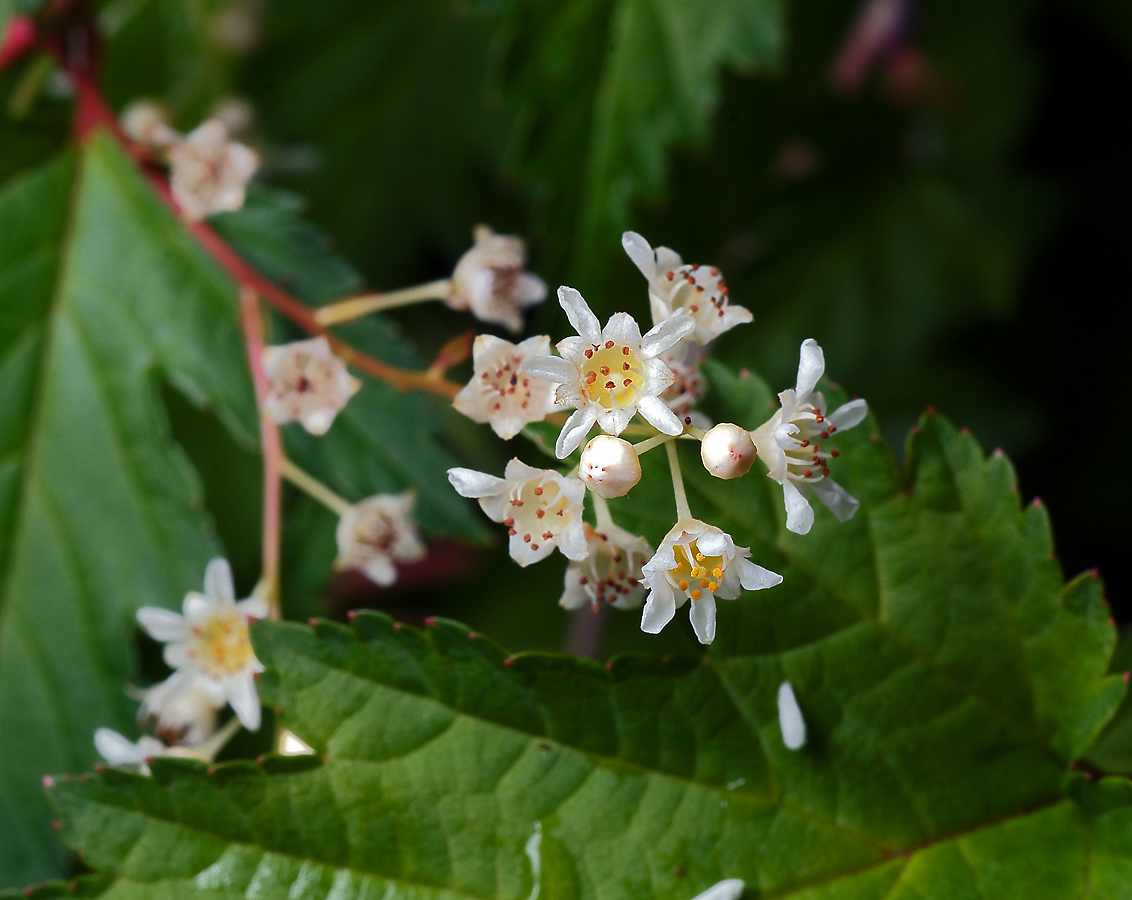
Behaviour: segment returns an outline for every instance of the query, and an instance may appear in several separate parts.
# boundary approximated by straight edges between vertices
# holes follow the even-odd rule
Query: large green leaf
[[[123,688],[133,673],[134,610],[141,605],[175,606],[202,578],[204,562],[218,549],[194,473],[170,438],[157,390],[162,379],[198,405],[210,405],[235,434],[247,441],[254,411],[231,285],[190,239],[112,143],[96,136],[83,149],[15,179],[0,191],[0,365],[5,387],[0,397],[0,785],[0,884],[17,884],[59,873],[64,851],[51,831],[38,780],[45,771],[86,767],[96,757],[90,739],[96,726],[126,727],[134,710]]]
[[[778,486],[757,475],[724,485],[688,472],[693,511],[751,541],[755,558],[786,575],[781,586],[720,605],[719,639],[704,657],[618,657],[607,665],[541,653],[514,656],[447,620],[419,632],[377,614],[359,613],[352,626],[265,624],[255,627],[256,648],[269,670],[260,682],[266,703],[317,752],[315,758],[205,768],[158,762],[153,780],[118,772],[62,783],[55,791],[66,840],[112,880],[107,896],[222,897],[242,895],[524,898],[535,895],[529,856],[538,833],[538,898],[684,900],[724,876],[746,879],[750,896],[787,898],[1128,897],[1132,862],[1132,785],[1119,778],[1088,786],[1068,773],[1124,697],[1121,677],[1105,674],[1115,641],[1096,579],[1088,574],[1064,586],[1050,554],[1048,523],[1040,507],[1020,509],[1009,464],[1000,454],[986,459],[973,439],[930,414],[912,440],[904,473],[866,425],[843,436],[840,478],[863,500],[857,518],[841,527],[823,512],[806,538],[784,533]],[[789,752],[779,737],[775,696],[784,677],[794,684],[810,733],[805,749]],[[767,391],[753,377],[733,386],[732,403],[758,406]]]
[[[660,196],[666,183],[668,151],[675,145],[702,144],[708,135],[719,92],[719,70],[724,66],[749,72],[777,64],[785,41],[781,0],[708,0],[696,3],[679,0],[573,0],[553,4],[522,0],[514,4],[506,25],[507,48],[502,67],[503,83],[519,110],[519,123],[511,160],[533,189],[547,221],[547,231],[572,247],[572,276],[578,284],[589,284],[618,252],[618,236],[629,224],[633,201]]]

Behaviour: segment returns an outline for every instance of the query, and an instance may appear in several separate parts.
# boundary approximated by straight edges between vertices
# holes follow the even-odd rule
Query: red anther
[[[541,519],[545,516],[545,509],[538,509],[536,512],[536,518]]]
[[[611,349],[615,344],[616,343],[612,340],[607,340],[605,344],[605,349]]]
[[[822,439],[828,439],[830,435],[828,431],[823,431],[820,435]]]
[[[622,370],[625,371],[629,371],[631,368],[631,364],[628,362],[624,362],[622,366]]]
[[[675,271],[669,271],[666,276],[667,280],[673,280],[675,275]]]
[[[834,449],[835,450],[830,451],[830,455],[835,458],[839,457],[839,455],[840,455],[838,450]]]
[[[804,470],[804,476],[808,478],[812,476],[812,474],[811,470],[808,469]]]
[[[809,446],[810,442],[808,439],[802,441],[800,446],[804,448]]]
[[[690,306],[690,312],[694,313],[698,312],[698,306],[694,304]]]
[[[628,387],[632,385],[632,381],[630,378],[626,378],[623,382],[623,386]]]
[[[63,826],[61,821],[57,820],[52,820],[51,825],[52,829],[57,831],[61,830]]]
[[[611,380],[605,383],[604,387],[611,390],[616,388],[615,382]]]
[[[524,542],[529,543],[532,539],[531,534],[529,533],[524,533],[523,538]]]
[[[544,489],[540,486],[533,489],[535,490],[533,492],[536,496],[540,496],[544,493]]]
[[[423,620],[426,627],[433,628],[438,627],[435,618],[430,615]]]
[[[553,537],[553,533],[549,531],[542,533],[543,540],[549,540]]]
[[[830,473],[830,471],[827,467],[823,467],[822,471],[823,475],[823,476],[828,477]]]
[[[508,527],[513,526],[514,522],[514,517],[508,517],[501,523]]]
[[[692,420],[690,416],[686,416],[684,419],[684,424],[686,425],[690,425]]]
[[[537,551],[539,548],[539,544],[535,543],[534,542],[531,546],[532,551]]]
[[[702,292],[705,290],[704,286],[696,284],[695,288],[697,292]]]
[[[593,350],[588,348],[585,352],[585,356],[588,358],[592,358],[593,354]]]
[[[627,346],[623,346],[622,351],[623,355],[629,355],[631,349]]]

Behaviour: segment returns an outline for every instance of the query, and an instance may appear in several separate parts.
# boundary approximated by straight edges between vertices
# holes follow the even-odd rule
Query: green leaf
[[[81,150],[19,177],[0,190],[0,287],[5,313],[0,319],[0,366],[5,386],[0,402],[0,882],[10,885],[59,874],[64,852],[51,830],[38,779],[46,771],[82,768],[93,762],[92,732],[98,726],[128,727],[134,706],[123,690],[136,665],[130,648],[135,631],[134,612],[141,605],[175,606],[202,579],[204,562],[218,550],[196,477],[179,448],[171,442],[157,387],[163,379],[197,405],[210,406],[236,436],[249,442],[254,409],[241,340],[236,325],[234,289],[177,223],[123,155],[106,139],[96,136]]]
[[[783,5],[777,0],[707,0],[698,4],[676,0],[571,1],[551,4],[522,0],[514,5],[505,26],[506,49],[501,74],[504,88],[519,109],[519,122],[512,150],[512,164],[532,187],[546,222],[545,233],[572,236],[572,278],[581,285],[593,281],[619,252],[619,235],[630,223],[632,203],[661,196],[667,182],[667,153],[675,146],[703,145],[710,133],[711,118],[719,99],[719,70],[724,67],[749,73],[777,65],[784,43]]]
[[[1062,586],[1043,508],[1020,509],[1009,463],[930,414],[910,441],[906,472],[865,425],[840,437],[839,477],[863,502],[857,517],[841,526],[822,510],[805,538],[783,531],[780,487],[757,475],[722,484],[686,468],[693,512],[751,542],[754,559],[785,574],[781,586],[720,604],[719,638],[703,658],[617,657],[607,665],[541,653],[512,656],[453,622],[437,621],[421,632],[372,613],[357,614],[352,627],[263,623],[253,629],[257,652],[269,669],[259,682],[265,701],[318,755],[213,768],[158,761],[153,779],[115,772],[55,789],[66,839],[96,869],[115,876],[111,896],[219,897],[258,891],[322,897],[330,891],[418,898],[521,898],[533,895],[530,841],[539,832],[539,897],[685,900],[725,876],[745,879],[749,895],[782,898],[1126,897],[1132,863],[1132,784],[1120,778],[1089,785],[1067,769],[1092,743],[1125,694],[1121,677],[1106,674],[1115,639],[1096,580],[1089,574]],[[784,678],[793,684],[807,723],[808,743],[795,753],[782,745],[774,697]]]

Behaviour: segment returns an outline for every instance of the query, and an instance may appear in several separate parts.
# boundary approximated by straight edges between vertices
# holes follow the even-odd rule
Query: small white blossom
[[[734,423],[721,423],[711,428],[702,438],[700,451],[701,459],[707,471],[714,476],[723,479],[732,479],[746,474],[750,469],[755,459],[757,451],[749,432]]]
[[[564,591],[558,604],[571,611],[589,604],[596,609],[603,603],[622,609],[640,607],[644,594],[642,566],[653,552],[645,539],[614,525],[603,527],[600,531],[586,522],[584,528],[587,551],[585,559],[570,563],[566,570]]]
[[[788,531],[805,535],[813,525],[814,513],[809,501],[811,491],[843,522],[851,518],[859,506],[859,502],[829,477],[831,460],[839,455],[837,450],[825,450],[820,443],[839,431],[858,425],[867,415],[867,402],[862,399],[853,400],[827,415],[824,396],[814,389],[825,369],[824,354],[815,340],[808,339],[802,343],[796,386],[780,393],[781,409],[751,434],[759,455],[768,468],[768,475],[783,486]]]
[[[635,319],[624,311],[611,316],[604,329],[581,295],[575,289],[564,286],[558,290],[559,302],[579,336],[566,338],[556,345],[561,356],[532,357],[523,364],[524,371],[558,384],[556,393],[558,405],[577,407],[560,432],[555,449],[559,459],[565,458],[579,446],[595,422],[606,434],[618,435],[637,412],[664,434],[677,435],[684,429],[681,421],[658,396],[673,382],[673,374],[658,357],[693,330],[696,323],[688,316],[675,316],[659,324],[642,337]]]
[[[139,720],[150,725],[161,740],[168,745],[194,745],[202,743],[216,731],[218,709],[222,705],[215,702],[213,696],[201,687],[198,679],[189,671],[179,670],[163,681],[142,692]]]
[[[738,900],[745,887],[744,881],[737,879],[727,879],[719,882],[697,896],[692,900]]]
[[[716,624],[716,598],[736,599],[741,588],[754,591],[771,587],[782,582],[782,576],[749,561],[750,549],[736,546],[731,537],[720,529],[694,518],[677,523],[665,537],[656,553],[642,568],[649,591],[642,617],[641,629],[648,633],[659,633],[685,602],[691,601],[690,619],[700,643],[709,644],[714,640]]]
[[[254,677],[263,667],[254,654],[248,631],[248,618],[264,618],[268,612],[268,603],[257,595],[237,602],[230,567],[225,559],[217,557],[210,561],[205,571],[205,593],[189,592],[184,599],[182,615],[161,608],[145,607],[138,610],[137,621],[155,640],[165,643],[164,657],[167,664],[183,673],[217,705],[229,702],[243,726],[251,730],[258,729],[262,717]]]
[[[262,360],[269,384],[263,410],[270,419],[280,424],[297,420],[310,434],[321,435],[328,430],[338,413],[361,386],[361,382],[350,375],[343,360],[333,353],[325,336],[264,348]]]
[[[663,353],[660,358],[673,374],[674,380],[659,396],[680,419],[688,415],[704,396],[707,390],[707,382],[700,367],[707,355],[700,345],[693,340],[688,339],[681,341]]]
[[[418,535],[413,518],[415,495],[411,490],[398,495],[376,495],[353,505],[341,516],[336,531],[338,555],[334,565],[340,569],[359,569],[376,584],[384,587],[394,583],[397,576],[395,563],[417,561],[425,557],[426,549]]]
[[[780,728],[784,744],[789,750],[797,750],[804,746],[806,739],[806,729],[805,722],[792,687],[788,681],[784,681],[779,688],[777,696],[777,704]]]
[[[127,137],[139,144],[159,150],[166,150],[181,139],[182,135],[168,124],[168,110],[163,104],[150,100],[138,100],[129,104],[120,116],[120,126]]]
[[[623,233],[622,241],[625,251],[648,281],[654,321],[659,322],[676,315],[687,314],[692,316],[696,323],[693,339],[703,346],[737,325],[753,321],[753,314],[744,307],[730,304],[728,298],[729,290],[718,268],[695,264],[685,265],[679,255],[667,247],[654,248],[640,235],[632,231]]]
[[[238,210],[244,205],[247,185],[257,169],[259,161],[256,153],[245,145],[231,140],[223,123],[210,118],[169,148],[170,184],[172,193],[185,218],[191,221],[199,221],[215,213]]]
[[[170,748],[162,741],[149,736],[141,736],[137,742],[132,742],[127,738],[114,730],[104,727],[96,730],[94,737],[95,748],[103,759],[112,765],[136,768],[144,774],[150,774],[148,760],[158,757],[168,755]]]
[[[453,487],[463,496],[477,499],[488,517],[508,527],[510,554],[522,567],[545,558],[556,546],[568,559],[581,560],[586,556],[586,543],[583,531],[582,511],[585,486],[575,477],[568,478],[555,471],[530,467],[516,458],[508,462],[503,478],[465,468],[450,468],[447,474]]]
[[[622,439],[608,435],[599,435],[589,441],[581,454],[578,472],[580,478],[594,493],[607,500],[623,496],[640,482],[642,471],[637,452],[633,445]]]
[[[528,358],[548,355],[550,351],[549,336],[535,336],[516,344],[491,335],[481,334],[476,337],[473,346],[473,377],[452,401],[455,409],[477,422],[489,424],[499,437],[510,441],[526,424],[541,421],[555,408],[554,385],[521,371],[521,364]]]
[[[473,232],[474,244],[458,261],[452,277],[450,291],[444,302],[452,309],[470,312],[482,321],[500,325],[516,334],[524,327],[520,309],[539,303],[545,298],[547,291],[545,283],[535,275],[524,271],[527,250],[522,239],[514,236],[496,234],[487,225],[477,225]]]

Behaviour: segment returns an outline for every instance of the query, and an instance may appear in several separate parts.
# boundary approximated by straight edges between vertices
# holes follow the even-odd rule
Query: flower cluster
[[[810,496],[818,497],[842,522],[853,516],[858,504],[829,474],[839,451],[825,443],[835,434],[862,422],[868,410],[864,400],[854,400],[829,413],[817,384],[824,371],[824,355],[812,338],[802,344],[797,384],[779,395],[781,408],[753,431],[729,421],[713,425],[696,407],[706,388],[700,367],[717,337],[754,319],[749,309],[731,303],[727,284],[718,268],[686,263],[672,249],[651,246],[641,235],[628,231],[621,240],[626,253],[646,278],[653,325],[644,335],[629,312],[615,312],[603,326],[577,289],[561,286],[558,301],[577,334],[558,341],[552,355],[548,335],[532,336],[518,345],[482,334],[474,343],[474,376],[455,398],[455,408],[508,440],[559,410],[570,410],[555,441],[555,456],[564,460],[584,445],[578,464],[567,472],[533,468],[514,458],[502,477],[463,468],[450,469],[449,480],[461,495],[477,499],[488,516],[508,528],[511,556],[523,567],[547,557],[556,547],[570,560],[560,605],[568,609],[606,605],[624,609],[643,606],[641,629],[657,634],[686,603],[695,636],[706,645],[716,635],[716,601],[779,585],[782,576],[751,561],[751,553],[720,528],[690,515],[673,440],[699,439],[701,460],[708,473],[723,480],[743,477],[761,457],[771,478],[783,487],[787,530],[805,535],[815,522]],[[677,510],[676,521],[653,553],[646,539],[614,524],[606,502],[628,494],[642,479],[639,454],[667,444]],[[782,700],[787,741],[799,741],[793,694]],[[638,415],[646,438],[635,444],[621,437]],[[593,504],[594,522],[585,520],[585,494]],[[595,424],[601,433],[590,439]]]

